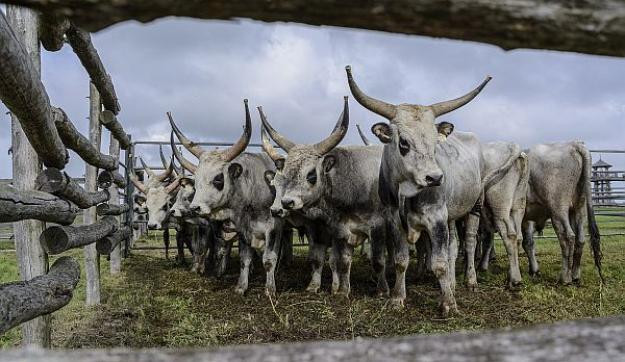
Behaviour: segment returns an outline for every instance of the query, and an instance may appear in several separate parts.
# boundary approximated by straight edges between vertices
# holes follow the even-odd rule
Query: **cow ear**
[[[264,173],[264,178],[268,186],[272,187],[272,183],[275,176],[275,172],[271,170],[266,170]]]
[[[274,163],[277,169],[281,171],[282,170],[284,166],[285,160],[284,158],[279,158],[275,160]]]
[[[383,143],[387,143],[391,142],[392,138],[392,132],[390,127],[387,123],[383,122],[379,122],[379,123],[374,124],[371,129],[372,133]]]
[[[243,171],[242,166],[238,163],[231,163],[228,168],[228,171],[231,179],[235,179],[239,177],[242,173]]]
[[[446,140],[447,137],[452,133],[454,129],[454,125],[452,123],[446,122],[441,122],[436,124],[437,129],[441,140]]]
[[[336,162],[336,160],[335,156],[332,155],[328,155],[324,157],[322,164],[323,169],[326,173],[330,171],[334,166]]]

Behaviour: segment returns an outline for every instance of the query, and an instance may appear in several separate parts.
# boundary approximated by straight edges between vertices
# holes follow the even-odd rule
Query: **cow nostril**
[[[272,208],[271,211],[271,215],[274,217],[279,217],[283,216],[283,210],[281,209],[276,209]]]
[[[153,230],[157,228],[157,225],[155,224],[148,224],[148,229]]]
[[[440,186],[443,176],[443,174],[440,174],[436,175],[427,175],[425,179],[426,182],[428,186]]]
[[[289,199],[290,200],[282,200],[281,202],[283,207],[288,210],[293,208],[295,203],[294,201]]]

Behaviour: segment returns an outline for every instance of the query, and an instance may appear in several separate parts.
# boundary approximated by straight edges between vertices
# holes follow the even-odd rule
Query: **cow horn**
[[[140,181],[139,180],[136,174],[132,170],[130,177],[130,179],[137,189],[143,193],[146,194],[146,188],[144,184]]]
[[[329,152],[339,144],[345,136],[347,132],[349,125],[349,113],[348,98],[346,95],[344,98],[344,108],[331,134],[327,138],[313,146],[319,153],[319,154],[323,155]]]
[[[188,150],[199,159],[200,157],[205,151],[202,147],[196,144],[186,137],[180,130],[177,126],[172,117],[171,112],[167,112],[168,117],[172,128],[178,138],[187,150]]]
[[[436,117],[450,112],[466,104],[475,98],[492,78],[493,77],[487,76],[487,78],[476,88],[470,92],[463,96],[455,99],[437,103],[433,104],[429,106],[433,112]]]
[[[283,136],[274,129],[269,123],[262,109],[262,106],[257,107],[261,118],[261,121],[266,130],[271,138],[283,149],[288,153],[295,145],[295,144]]]
[[[170,142],[173,154],[175,157],[180,163],[183,168],[186,169],[194,175],[197,169],[197,166],[183,156],[179,150],[177,148],[175,144],[174,137],[174,131],[172,130],[170,137]]]
[[[143,157],[139,157],[140,161],[145,172],[148,174],[149,178],[153,178],[155,175],[154,171],[148,166],[147,165],[142,158]]]
[[[165,188],[166,193],[169,194],[173,192],[176,188],[178,188],[180,182],[180,178],[178,177],[176,177],[173,182],[172,182],[168,185]]]
[[[262,147],[264,151],[268,154],[273,161],[276,161],[283,158],[272,145],[266,132],[265,127],[261,125],[261,135]]]
[[[375,99],[367,95],[363,92],[360,89],[353,78],[351,71],[351,66],[347,65],[345,69],[347,73],[348,83],[353,96],[361,105],[370,110],[390,120],[394,119],[396,114],[396,106],[392,104],[387,103],[383,101]]]
[[[164,155],[162,145],[159,145],[159,152],[162,164],[165,170],[169,169],[169,164],[166,159]],[[173,170],[172,172],[176,178],[179,173],[180,175],[180,170],[178,169],[173,161],[173,154],[172,156],[171,165]]]
[[[359,134],[363,142],[366,146],[368,146],[372,143],[370,141],[365,135],[361,129],[359,124],[356,125]]]
[[[170,163],[166,170],[162,173],[158,175],[155,175],[154,177],[157,181],[162,182],[166,180],[173,172],[173,162],[170,162]]]
[[[244,98],[244,103],[246,115],[246,121],[243,133],[238,141],[230,147],[222,152],[223,157],[227,163],[228,162],[231,161],[244,151],[249,143],[251,138],[252,129],[250,112],[249,111],[248,100]]]

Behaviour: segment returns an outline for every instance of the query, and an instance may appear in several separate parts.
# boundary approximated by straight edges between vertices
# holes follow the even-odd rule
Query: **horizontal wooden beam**
[[[58,51],[63,47],[65,40],[65,32],[69,29],[70,23],[66,18],[53,13],[43,13],[40,18],[39,31],[39,38],[44,48],[49,51]]]
[[[102,255],[108,255],[123,241],[128,239],[131,235],[131,229],[126,226],[118,228],[118,230],[111,234],[101,239],[96,242],[96,248],[98,252]]]
[[[87,225],[75,226],[53,226],[46,229],[40,236],[40,242],[45,251],[49,254],[54,255],[59,254],[70,249],[81,247],[91,244],[115,232],[118,228],[119,224],[116,218],[112,216],[107,216],[95,223]]]
[[[0,11],[0,99],[6,106],[19,120],[24,133],[42,161],[46,166],[63,169],[69,160],[69,155],[59,136],[54,123],[50,107],[50,102],[44,86],[40,79],[38,71],[6,20],[4,14]]]
[[[98,176],[97,183],[99,188],[107,188],[114,184],[120,188],[125,188],[126,184],[125,177],[118,172],[105,171],[101,172]]]
[[[67,115],[62,109],[53,107],[54,121],[57,129],[62,140],[66,147],[74,151],[86,162],[95,167],[107,170],[116,171],[119,167],[118,161],[113,157],[102,153],[92,145],[88,138],[81,134],[75,127]]]
[[[103,362],[124,361],[154,361],[167,362],[190,361],[228,361],[235,362],[254,361],[258,362],[315,361],[333,362],[338,361],[503,361],[620,361],[625,359],[623,344],[625,337],[625,317],[611,317],[567,322],[512,330],[508,329],[482,332],[462,332],[440,335],[419,335],[393,338],[359,339],[348,341],[324,341],[303,343],[264,344],[222,347],[217,349],[130,349],[124,348],[90,350],[86,349],[66,350],[55,349],[51,350],[23,349],[5,350],[0,356],[0,362],[18,361],[75,362],[99,361]]]
[[[118,141],[122,149],[127,150],[130,146],[131,142],[129,137],[124,130],[122,125],[117,119],[116,115],[112,112],[108,110],[104,110],[100,115],[99,119],[102,124],[111,132]]]
[[[70,18],[72,22],[88,31],[96,31],[126,20],[151,21],[162,17],[179,16],[206,19],[231,19],[245,18],[269,22],[294,22],[315,25],[325,25],[375,30],[474,41],[493,44],[505,49],[528,48],[557,50],[616,56],[625,56],[625,1],[513,0],[390,0],[238,0],[186,1],[152,0],[121,1],[117,0],[5,0],[5,2],[28,6],[47,12],[53,12]]]
[[[64,172],[55,168],[48,168],[39,174],[35,182],[37,190],[51,193],[55,195],[66,199],[76,204],[79,208],[84,209],[94,206],[100,203],[108,201],[110,196],[107,189],[94,192],[88,192]]]
[[[101,216],[114,215],[116,216],[119,215],[126,213],[130,208],[128,204],[124,204],[118,205],[104,203],[102,204],[97,205],[96,210],[97,215]]]
[[[67,40],[79,59],[85,69],[89,75],[92,82],[98,90],[101,97],[101,101],[105,108],[115,114],[119,114],[120,108],[114,86],[110,76],[107,72],[95,48],[92,43],[91,38],[89,33],[71,24],[66,33]]]
[[[27,281],[16,282],[0,285],[0,335],[10,329],[34,318],[56,311],[69,303],[73,296],[73,292],[80,278],[80,268],[78,262],[70,257],[60,257],[52,266],[46,275],[39,276]]]
[[[20,191],[8,185],[0,185],[0,222],[9,222],[18,221],[26,219],[34,219],[42,221],[57,223],[63,225],[69,225],[73,223],[77,215],[79,210],[69,202],[45,192],[32,190],[28,191]]]

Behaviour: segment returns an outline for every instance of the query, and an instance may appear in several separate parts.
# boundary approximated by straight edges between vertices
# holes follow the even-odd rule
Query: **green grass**
[[[173,260],[165,260],[163,251],[134,251],[132,256],[124,261],[122,274],[114,277],[109,276],[107,262],[102,257],[103,295],[102,305],[88,308],[84,304],[84,276],[70,305],[53,314],[53,345],[66,348],[103,347],[200,347],[234,344],[328,339],[343,340],[358,337],[375,337],[503,327],[515,327],[565,320],[625,313],[625,247],[622,236],[603,237],[605,285],[600,285],[588,247],[585,251],[581,286],[562,286],[556,283],[560,266],[560,249],[556,239],[538,239],[538,255],[542,276],[531,280],[527,274],[527,259],[521,255],[524,286],[518,293],[505,289],[507,262],[501,243],[497,242],[498,257],[489,272],[479,274],[480,286],[478,292],[470,292],[462,284],[463,276],[459,274],[456,294],[460,313],[444,320],[439,319],[437,311],[438,289],[434,279],[415,280],[414,262],[408,272],[406,308],[399,311],[391,309],[388,299],[373,297],[375,283],[369,263],[359,256],[355,257],[352,273],[352,295],[350,299],[331,296],[328,292],[330,276],[326,266],[323,279],[324,290],[315,296],[304,291],[309,278],[309,269],[303,248],[297,249],[294,263],[278,274],[279,296],[271,302],[263,293],[264,278],[261,265],[256,262],[248,293],[243,298],[232,292],[238,276],[238,258],[232,260],[226,275],[221,281],[192,274]],[[0,253],[0,283],[18,279],[12,253]],[[0,337],[0,346],[7,347],[19,344],[19,327]],[[159,238],[150,238],[145,244],[160,245]],[[82,259],[82,249],[68,253]]]

